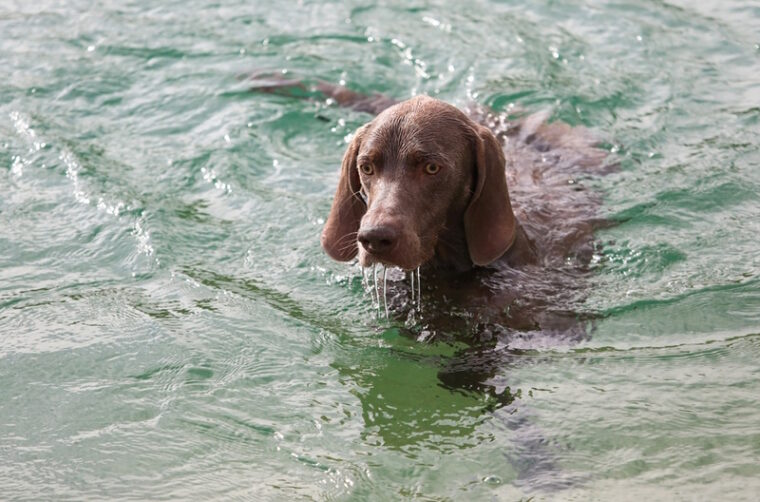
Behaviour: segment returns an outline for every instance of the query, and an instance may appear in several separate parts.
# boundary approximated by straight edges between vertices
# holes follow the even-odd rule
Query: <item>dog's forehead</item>
[[[454,151],[465,145],[468,135],[467,119],[460,110],[444,102],[424,96],[420,96],[400,103],[386,110],[373,120],[367,132],[364,150],[368,152],[381,150],[385,153],[402,154],[417,151]]]

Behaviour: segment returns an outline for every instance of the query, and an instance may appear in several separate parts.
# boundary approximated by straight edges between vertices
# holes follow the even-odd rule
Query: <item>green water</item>
[[[642,500],[758,500],[760,492],[760,6],[738,0],[711,1],[456,2],[250,2],[42,2],[0,4],[0,500],[192,499],[209,500]],[[257,69],[281,70],[402,98],[424,92],[463,106],[471,99],[503,111],[513,103],[530,111],[552,109],[553,119],[590,127],[621,162],[621,171],[586,183],[605,195],[604,215],[620,223],[599,233],[592,286],[579,314],[598,317],[587,342],[514,351],[484,381],[494,393],[445,387],[440,376],[456,357],[458,346],[416,341],[375,315],[355,266],[331,262],[319,248],[318,234],[331,202],[346,136],[370,117],[323,103],[250,93],[238,76]]]

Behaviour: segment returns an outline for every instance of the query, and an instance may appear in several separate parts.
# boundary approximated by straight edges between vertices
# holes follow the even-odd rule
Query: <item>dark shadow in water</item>
[[[418,465],[428,462],[456,462],[457,454],[463,450],[501,445],[502,449],[494,454],[496,459],[501,455],[504,462],[495,461],[487,467],[489,475],[494,475],[504,482],[510,482],[530,493],[550,493],[573,486],[581,479],[561,467],[559,460],[562,456],[562,447],[551,440],[551,436],[537,426],[523,392],[509,381],[510,370],[525,364],[539,364],[535,352],[529,357],[525,352],[501,346],[503,337],[495,334],[490,341],[466,344],[454,341],[457,336],[452,335],[449,342],[418,343],[415,331],[389,329],[382,334],[389,347],[367,347],[363,350],[352,352],[350,361],[335,361],[332,365],[357,388],[355,394],[360,401],[364,426],[361,438],[365,444],[400,451]]]
[[[364,439],[370,444],[401,451],[415,459],[424,451],[437,451],[455,456],[458,450],[480,447],[492,442],[504,444],[504,464],[490,466],[494,473],[531,493],[550,493],[576,485],[583,479],[561,468],[562,448],[537,426],[523,392],[510,381],[511,371],[529,364],[541,364],[541,350],[570,347],[588,338],[594,316],[578,314],[574,309],[580,306],[588,289],[589,269],[537,267],[517,270],[511,268],[483,270],[468,274],[452,275],[433,270],[422,271],[422,312],[413,305],[409,278],[388,282],[389,322],[399,327],[383,331],[384,348],[369,347],[348,364],[335,363],[335,367],[358,386],[365,425]]]

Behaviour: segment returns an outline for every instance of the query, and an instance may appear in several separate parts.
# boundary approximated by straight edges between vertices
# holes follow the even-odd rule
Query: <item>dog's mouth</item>
[[[425,260],[420,257],[415,257],[402,252],[393,254],[387,253],[378,254],[366,249],[360,244],[358,256],[360,265],[365,268],[379,264],[388,267],[397,267],[406,271],[414,270],[421,266]]]
[[[418,235],[409,233],[390,246],[379,248],[375,246],[361,242],[357,242],[358,248],[358,258],[361,266],[367,268],[378,264],[388,267],[397,267],[406,271],[412,271],[417,269],[431,259],[434,254],[433,246],[424,246],[423,241]]]

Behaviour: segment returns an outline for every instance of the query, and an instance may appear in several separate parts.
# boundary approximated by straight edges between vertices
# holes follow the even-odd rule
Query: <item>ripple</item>
[[[744,1],[584,4],[473,1],[465,10],[449,1],[431,5],[296,2],[281,10],[262,2],[150,4],[140,0],[130,3],[104,2],[95,10],[86,2],[6,6],[0,18],[0,57],[6,71],[0,90],[0,300],[0,483],[6,498],[63,499],[474,499],[752,499],[758,491],[757,440],[760,274],[757,243],[759,207],[756,8]],[[494,127],[505,128],[502,118],[535,114],[591,129],[620,164],[618,171],[583,181],[605,195],[606,216],[618,224],[600,230],[593,287],[584,305],[591,337],[561,345],[542,343],[547,333],[520,332],[513,346],[477,347],[434,340],[420,342],[393,323],[377,318],[362,291],[358,268],[330,261],[319,248],[319,233],[334,190],[345,137],[370,117],[328,103],[249,93],[235,75],[269,67],[401,98],[424,92],[467,107],[470,100],[493,109]],[[576,297],[567,290],[553,304]],[[521,291],[519,274],[508,279]]]

